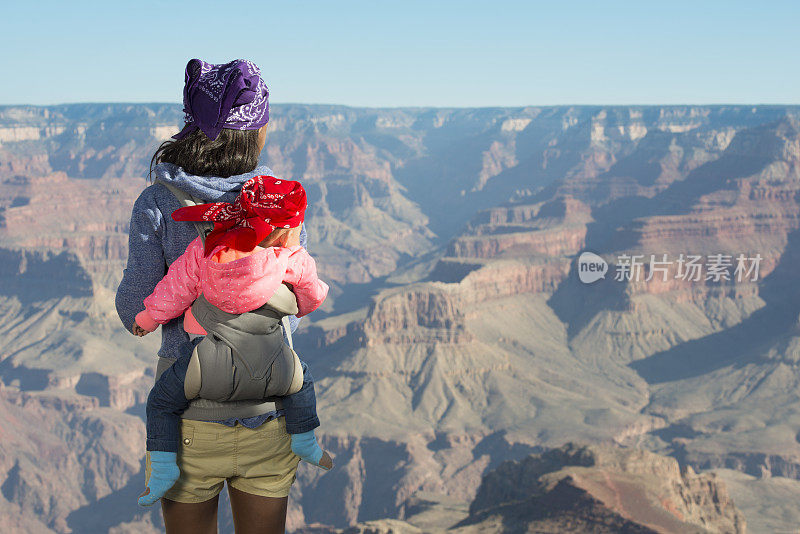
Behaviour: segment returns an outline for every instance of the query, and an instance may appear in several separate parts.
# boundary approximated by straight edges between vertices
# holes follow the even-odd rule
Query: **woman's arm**
[[[304,248],[305,249],[307,249],[307,237],[305,224],[304,223],[301,225],[301,229],[299,238],[300,246]]]
[[[129,254],[122,280],[117,290],[115,302],[118,315],[126,329],[132,332],[136,315],[144,309],[144,300],[152,291],[168,270],[162,247],[163,217],[153,198],[152,192],[149,187],[139,197],[134,204],[129,228]]]
[[[201,293],[200,284],[200,262],[203,257],[203,242],[199,237],[190,243],[185,252],[171,264],[166,275],[158,282],[152,293],[144,299],[145,310],[136,315],[136,323],[146,330],[151,331],[155,329],[158,324],[163,324],[183,314]]]

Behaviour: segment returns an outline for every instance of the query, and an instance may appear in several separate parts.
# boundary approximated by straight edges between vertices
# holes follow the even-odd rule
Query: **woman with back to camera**
[[[127,329],[134,332],[136,315],[144,309],[143,303],[170,266],[199,235],[193,223],[172,221],[171,213],[182,206],[179,196],[199,202],[233,202],[245,182],[258,175],[271,175],[270,169],[258,166],[259,155],[264,146],[269,116],[268,91],[256,65],[241,59],[215,66],[193,58],[187,65],[184,92],[185,129],[158,148],[151,162],[151,177],[155,174],[155,183],[145,189],[134,203],[130,226],[128,262],[115,299],[119,316]],[[293,451],[280,406],[264,400],[217,402],[196,398],[182,416],[181,447],[176,456],[181,475],[160,501],[167,533],[216,533],[219,492],[227,480],[236,534],[284,532],[289,490],[294,480],[299,458]],[[156,379],[181,355],[190,354],[201,338],[189,339],[180,317],[163,325]],[[158,475],[159,463],[148,454],[147,477]],[[311,398],[284,401],[313,403],[313,388],[306,388]],[[299,245],[306,247],[305,226],[299,235]],[[304,364],[304,382],[313,381]],[[292,331],[297,327],[297,318],[290,317]]]

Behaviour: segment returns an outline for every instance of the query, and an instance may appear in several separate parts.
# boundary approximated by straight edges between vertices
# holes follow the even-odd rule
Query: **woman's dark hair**
[[[188,173],[203,176],[227,177],[252,171],[257,167],[260,152],[258,142],[258,130],[245,130],[223,129],[215,140],[209,139],[199,128],[180,140],[167,140],[158,147],[151,160],[150,167],[150,178],[157,163],[171,163],[180,167]]]

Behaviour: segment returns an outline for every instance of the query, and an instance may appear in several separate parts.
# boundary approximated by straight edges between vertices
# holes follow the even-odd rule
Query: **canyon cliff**
[[[292,529],[335,530],[393,519],[402,528],[426,529],[424,522],[400,524],[429,500],[461,510],[486,490],[503,462],[562,451],[566,442],[615,444],[617,452],[590,453],[602,458],[644,449],[673,458],[655,461],[675,482],[666,513],[710,531],[743,532],[744,521],[710,471],[739,472],[730,494],[742,494],[749,529],[785,527],[800,518],[787,504],[784,524],[763,516],[764,502],[751,492],[766,477],[786,477],[786,484],[800,484],[797,404],[799,303],[794,268],[798,254],[800,163],[799,108],[762,106],[578,107],[491,109],[416,109],[366,110],[336,106],[275,106],[262,161],[278,176],[302,181],[309,193],[308,236],[321,276],[333,286],[328,303],[302,323],[297,349],[315,373],[324,444],[336,457],[336,470],[323,475],[302,465],[290,502]],[[143,485],[143,404],[152,381],[157,336],[137,340],[121,328],[112,301],[126,260],[128,221],[133,200],[145,186],[150,158],[158,144],[180,128],[179,105],[88,105],[0,108],[0,434],[1,530],[81,532],[97,521],[103,531],[157,531],[159,515],[135,508],[134,498]],[[631,491],[612,492],[598,474],[561,468],[536,491],[540,503],[570,494],[587,514],[654,526],[632,512]],[[660,270],[650,257],[760,255],[758,277],[738,279],[731,264],[717,279],[682,280],[674,263]],[[605,278],[588,285],[578,281],[578,255],[589,249],[610,265]],[[495,512],[471,508],[459,530],[501,524],[516,506],[497,502]],[[641,279],[617,279],[623,256],[643,257]],[[684,498],[700,488],[718,511],[690,510]],[[628,484],[630,473],[612,479],[616,486]]]

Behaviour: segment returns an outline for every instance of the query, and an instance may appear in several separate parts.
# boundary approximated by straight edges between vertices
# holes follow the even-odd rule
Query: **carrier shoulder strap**
[[[290,316],[286,315],[282,317],[281,321],[288,343],[289,347],[293,349],[293,344],[291,326],[289,321],[289,317]]]
[[[204,204],[205,202],[200,199],[189,194],[173,185],[160,180],[155,180],[168,189],[179,202],[182,207]],[[203,242],[204,243],[207,236],[213,229],[214,227],[213,223],[198,221],[193,223],[198,234]]]
[[[204,201],[180,189],[169,183],[157,179],[156,181],[168,189],[179,202],[182,207],[191,206],[205,203]],[[207,236],[214,228],[214,223],[198,221],[193,223],[201,239],[204,243]],[[292,331],[291,330],[288,316],[284,316],[281,321],[288,343],[289,347],[293,349]],[[282,284],[279,289],[286,291],[277,291],[275,297],[284,293],[289,293],[294,301],[294,295]],[[281,306],[276,306],[276,309],[283,311]],[[284,296],[281,302],[286,301]],[[294,308],[297,305],[293,302]],[[283,307],[287,307],[284,303]]]

